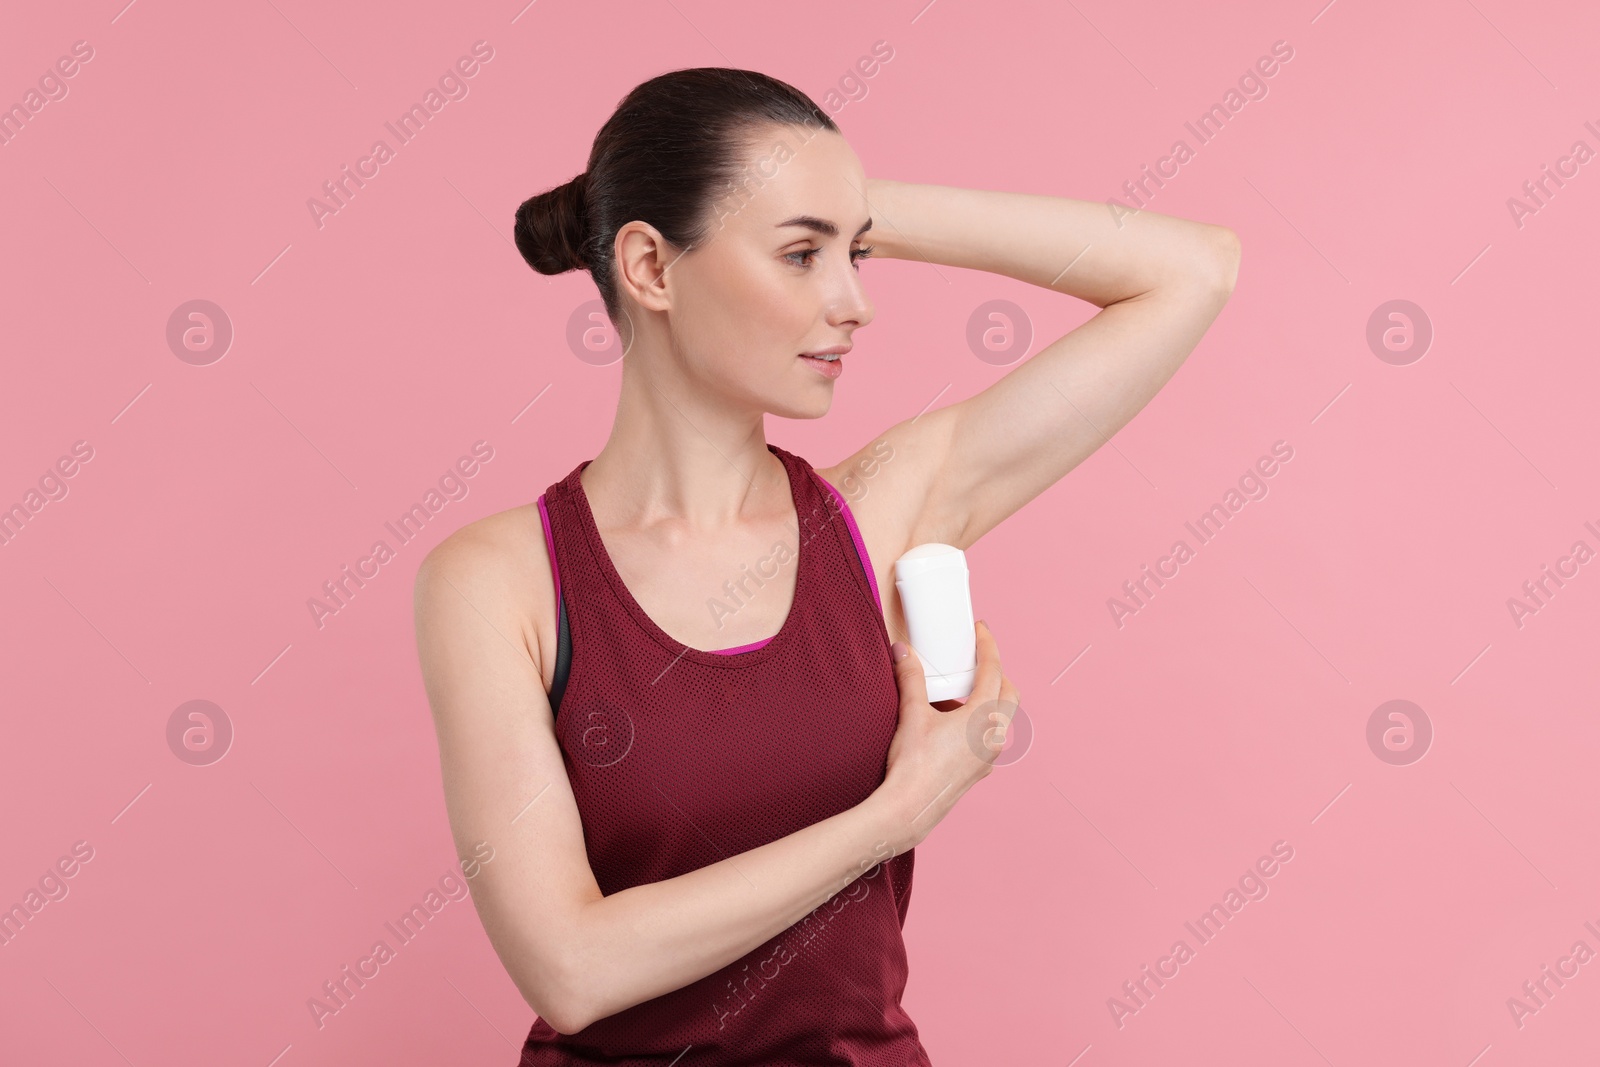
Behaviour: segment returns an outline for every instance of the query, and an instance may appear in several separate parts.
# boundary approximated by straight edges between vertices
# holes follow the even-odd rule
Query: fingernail
[[[984,620],[980,620],[983,624],[986,630],[989,630],[992,634],[992,628],[985,618]]]
[[[904,642],[896,641],[891,644],[891,654],[893,661],[898,662],[905,658],[909,653],[909,648]]]

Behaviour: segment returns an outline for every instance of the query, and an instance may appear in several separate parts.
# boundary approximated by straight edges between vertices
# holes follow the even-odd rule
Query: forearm
[[[1101,307],[1168,285],[1215,284],[1220,270],[1231,284],[1237,249],[1227,228],[1143,210],[1118,222],[1103,203],[1051,196],[868,179],[866,193],[873,227],[863,238],[880,255],[987,271],[1073,295]]]
[[[568,971],[581,986],[577,997],[585,1024],[692,983],[748,953],[806,916],[879,862],[912,847],[908,823],[900,807],[886,799],[882,789],[857,806],[770,843],[681,876],[620,891],[585,905],[578,919],[577,954]]]

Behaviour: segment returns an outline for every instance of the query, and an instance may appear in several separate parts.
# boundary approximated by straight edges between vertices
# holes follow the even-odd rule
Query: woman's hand
[[[964,703],[946,711],[929,703],[921,659],[899,641],[894,643],[896,678],[900,693],[900,721],[888,752],[886,778],[878,790],[902,816],[897,822],[902,837],[894,843],[896,855],[919,844],[977,781],[987,777],[1004,745],[1007,728],[1019,705],[1019,693],[1002,672],[995,640],[986,623],[976,623],[976,675],[973,691]]]

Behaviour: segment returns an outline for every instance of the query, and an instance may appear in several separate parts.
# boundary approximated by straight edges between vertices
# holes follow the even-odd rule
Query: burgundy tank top
[[[570,660],[554,726],[582,822],[588,860],[603,894],[678,876],[771,842],[859,804],[882,782],[900,705],[876,581],[846,501],[803,459],[768,443],[784,465],[799,522],[798,541],[728,571],[732,585],[719,592],[726,611],[755,595],[798,552],[794,604],[778,633],[762,642],[719,651],[689,649],[657,626],[632,597],[607,554],[579,478],[585,460],[538,500],[556,579],[556,595],[570,629]],[[523,1047],[520,1067],[597,1064],[709,1067],[848,1065],[859,1067],[930,1067],[916,1027],[900,1004],[908,973],[903,934],[915,856],[913,850],[872,866],[808,915],[744,956],[691,984],[594,1022],[569,1036],[536,1019]]]

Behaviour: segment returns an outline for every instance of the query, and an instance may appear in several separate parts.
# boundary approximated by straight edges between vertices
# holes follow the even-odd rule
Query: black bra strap
[[[557,710],[565,688],[570,668],[571,646],[567,616],[563,597],[559,605],[558,643],[555,670],[549,697],[553,718]]]

